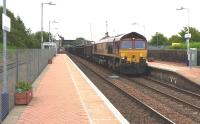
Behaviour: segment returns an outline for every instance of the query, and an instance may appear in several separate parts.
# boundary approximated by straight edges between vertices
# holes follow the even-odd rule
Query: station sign
[[[185,34],[185,38],[191,38],[191,34],[189,33],[187,34]]]
[[[11,22],[9,17],[2,13],[2,29],[7,31],[10,32],[10,30]]]

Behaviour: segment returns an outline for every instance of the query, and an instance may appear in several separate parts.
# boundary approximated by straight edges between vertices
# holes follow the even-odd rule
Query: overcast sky
[[[169,37],[174,34],[176,34],[184,27],[182,26],[187,26],[188,22],[187,10],[177,11],[176,8],[180,8],[182,6],[190,9],[190,26],[196,27],[200,31],[200,5],[198,0],[52,0],[52,2],[57,4],[54,6],[44,5],[44,30],[48,31],[49,26],[48,25],[49,20],[55,20],[60,23],[55,24],[51,24],[51,30],[54,34],[58,33],[63,35],[67,39],[74,39],[78,37],[83,37],[90,40],[98,40],[103,37],[106,31],[106,21],[108,21],[108,31],[110,35],[115,35],[135,31],[140,33],[145,34],[148,39],[157,32],[163,33],[165,36]],[[49,2],[45,0],[7,0],[7,8],[13,12],[16,16],[20,16],[25,24],[26,27],[31,29],[33,33],[41,30],[41,2]],[[1,5],[3,4],[3,0],[1,0]],[[133,25],[134,22],[137,25]]]

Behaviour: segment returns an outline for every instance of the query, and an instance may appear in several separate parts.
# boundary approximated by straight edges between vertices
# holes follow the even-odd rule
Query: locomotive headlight
[[[125,56],[120,59],[122,59],[126,60],[128,58]]]

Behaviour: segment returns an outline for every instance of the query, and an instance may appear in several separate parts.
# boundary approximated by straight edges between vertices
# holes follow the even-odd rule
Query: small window
[[[124,49],[132,49],[132,41],[122,41],[121,44],[121,48]]]
[[[141,40],[136,40],[135,43],[135,49],[145,49],[145,42]]]

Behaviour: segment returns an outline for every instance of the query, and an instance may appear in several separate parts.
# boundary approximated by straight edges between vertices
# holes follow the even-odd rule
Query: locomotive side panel
[[[119,57],[119,42],[113,42],[115,43],[111,42],[105,42],[101,43],[95,44],[95,48],[94,53],[95,54],[107,56],[112,56]]]

